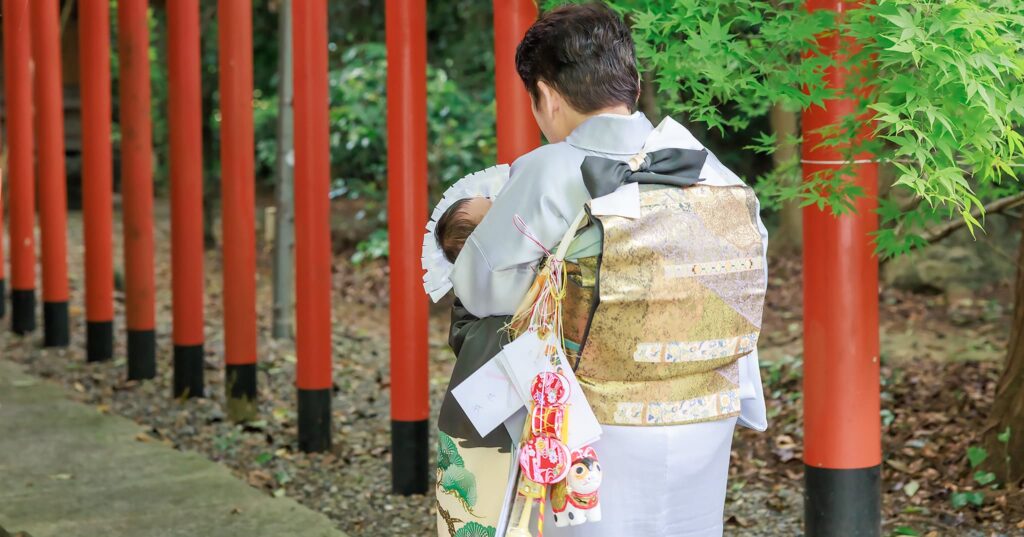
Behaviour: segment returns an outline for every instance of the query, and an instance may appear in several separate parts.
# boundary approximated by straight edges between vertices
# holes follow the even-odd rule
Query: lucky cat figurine
[[[602,481],[602,470],[595,451],[588,446],[572,453],[572,464],[567,478],[552,486],[552,505],[554,522],[557,527],[600,521],[602,516],[598,498],[598,490]]]

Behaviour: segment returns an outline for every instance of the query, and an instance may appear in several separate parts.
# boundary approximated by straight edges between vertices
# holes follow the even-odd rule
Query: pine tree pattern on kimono
[[[495,467],[501,468],[503,462],[510,460],[510,455],[502,454],[491,448],[463,448],[461,452],[456,440],[439,430],[438,459],[436,489],[436,504],[438,516],[438,537],[495,537],[497,518],[500,513],[501,497],[495,494],[496,490],[484,490],[482,498],[478,489],[478,476],[485,480],[500,479],[502,470],[492,471]]]

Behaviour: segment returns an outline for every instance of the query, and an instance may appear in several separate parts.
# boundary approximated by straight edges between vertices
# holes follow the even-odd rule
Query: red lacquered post
[[[422,271],[420,263],[423,224],[427,218],[426,6],[425,0],[388,0],[386,4],[387,87],[388,103],[388,214],[391,305],[390,310],[390,354],[392,437],[392,470],[393,492],[400,494],[419,494],[428,491],[429,382],[428,377],[428,304],[422,288]]]
[[[822,170],[838,170],[845,165],[852,166],[846,179],[863,188],[864,196],[856,201],[856,213],[837,217],[812,205],[804,209],[804,326],[805,530],[808,537],[843,536],[877,536],[881,534],[880,509],[881,420],[880,415],[878,306],[878,260],[873,254],[872,234],[877,228],[877,165],[872,154],[856,154],[851,164],[848,148],[815,147],[823,140],[816,130],[837,124],[857,111],[854,99],[827,100],[825,108],[811,107],[802,114],[803,139],[802,152],[804,178],[809,179]],[[819,54],[836,56],[847,43],[836,33],[819,36]],[[808,10],[831,9],[839,13],[857,4],[823,0],[808,0]],[[845,68],[828,71],[829,87],[844,89],[848,77],[859,76]]]
[[[113,358],[113,266],[112,235],[113,231],[111,117],[109,0],[81,0],[79,4],[79,63],[81,70],[81,100],[83,159],[83,213],[85,256],[87,343],[87,361],[101,361]]]
[[[4,254],[3,243],[4,245],[3,234],[4,229],[3,220],[3,170],[0,168],[0,320],[6,315],[6,286]],[[0,147],[1,152],[3,147]]]
[[[36,329],[35,307],[35,197],[33,104],[32,100],[30,16],[28,2],[21,0],[3,0],[3,30],[5,103],[7,116],[9,237],[11,270],[11,326],[14,333],[24,335]]]
[[[515,63],[516,49],[525,33],[537,18],[537,6],[534,0],[493,0],[494,33],[496,121],[497,141],[497,163],[509,163],[540,145],[540,132],[532,114],[530,97],[516,70]]]
[[[329,219],[330,158],[329,154],[327,5],[325,0],[304,0],[293,2],[294,114],[295,167],[294,181],[297,367],[299,446],[302,451],[324,451],[331,447],[331,399],[332,377],[331,320],[331,253]]]
[[[68,308],[69,291],[67,269],[67,210],[64,133],[63,92],[58,3],[46,1],[31,1],[32,43],[34,66],[34,89],[36,121],[38,181],[37,185],[42,259],[44,338],[44,347],[63,347],[68,345],[70,338]]]
[[[255,284],[254,144],[253,119],[252,6],[250,2],[231,0],[220,0],[218,4],[219,82],[222,120],[221,127],[221,164],[222,168],[221,205],[223,264],[223,293],[225,352],[225,384],[229,417],[236,422],[255,418],[257,389],[256,369],[257,351]]]
[[[153,216],[153,173],[152,166],[151,101],[147,0],[118,0],[118,37],[120,80],[121,177],[125,280],[125,310],[127,334],[127,374],[129,379],[146,379],[156,377],[155,349],[155,303]]]
[[[204,353],[204,284],[202,124],[199,0],[176,0],[167,3],[170,155],[172,228],[172,263],[174,366],[173,397],[202,397],[204,393],[203,371]]]

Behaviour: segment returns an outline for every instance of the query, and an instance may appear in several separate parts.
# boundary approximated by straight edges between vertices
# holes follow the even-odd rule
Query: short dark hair
[[[454,263],[468,238],[476,227],[477,224],[468,218],[464,210],[471,198],[465,198],[458,200],[449,207],[437,221],[435,228],[435,239],[449,262]]]
[[[632,112],[636,110],[639,86],[635,47],[629,28],[619,15],[603,3],[593,2],[585,4],[566,5],[543,13],[527,31],[516,52],[516,69],[536,104],[540,98],[538,82],[542,80],[563,95],[572,107],[582,113],[589,113],[616,105],[627,105]]]

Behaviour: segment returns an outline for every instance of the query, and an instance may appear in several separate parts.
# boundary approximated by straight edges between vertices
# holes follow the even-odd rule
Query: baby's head
[[[435,229],[435,238],[446,258],[449,262],[454,263],[462,249],[466,240],[481,221],[490,208],[492,203],[490,199],[481,197],[459,199],[451,205],[437,221]]]

